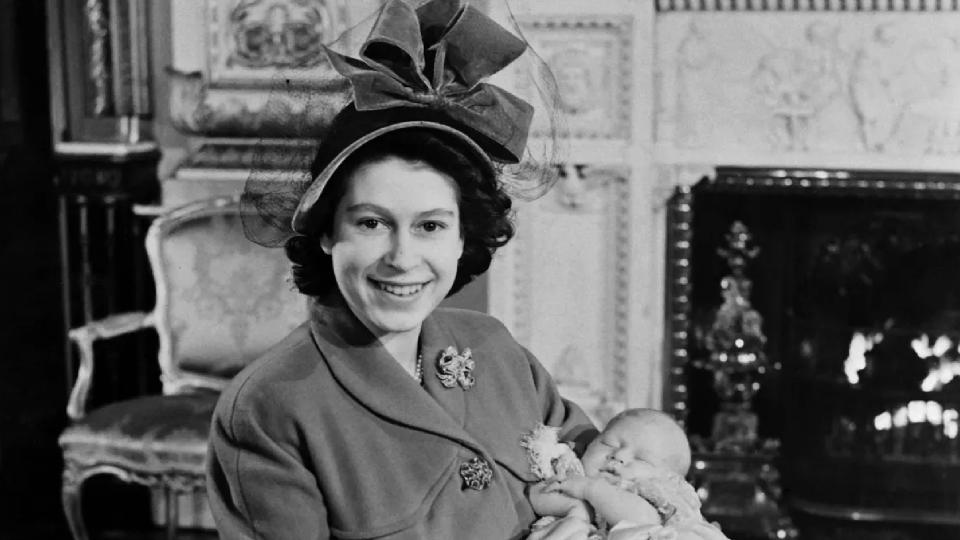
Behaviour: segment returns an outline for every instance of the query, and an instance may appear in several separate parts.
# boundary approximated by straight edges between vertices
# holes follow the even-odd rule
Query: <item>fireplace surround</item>
[[[774,537],[793,534],[788,524],[796,523],[801,539],[840,538],[928,539],[960,537],[960,452],[958,430],[960,403],[960,174],[887,171],[717,167],[715,174],[690,187],[678,187],[669,207],[667,229],[667,404],[684,422],[696,449],[694,477],[705,499],[704,511],[747,536]],[[734,447],[718,445],[716,425],[724,404],[716,389],[718,374],[709,338],[722,304],[721,281],[730,277],[730,235],[735,223],[742,224],[756,249],[742,271],[750,283],[746,303],[761,316],[765,368],[758,373],[748,405],[755,421],[755,440]]]

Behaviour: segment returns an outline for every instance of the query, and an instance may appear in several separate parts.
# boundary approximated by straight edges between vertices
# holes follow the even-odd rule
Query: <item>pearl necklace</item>
[[[421,386],[423,382],[422,357],[422,353],[418,353],[415,370],[413,374],[414,379],[418,382]]]

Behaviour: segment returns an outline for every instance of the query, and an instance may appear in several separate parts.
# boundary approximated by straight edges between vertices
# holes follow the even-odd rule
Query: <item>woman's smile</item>
[[[386,293],[392,297],[403,299],[409,299],[414,297],[424,289],[431,281],[411,283],[400,283],[388,281],[382,281],[375,278],[369,278],[369,281],[379,290]]]

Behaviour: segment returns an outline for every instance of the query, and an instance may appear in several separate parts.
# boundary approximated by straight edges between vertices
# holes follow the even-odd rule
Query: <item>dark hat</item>
[[[477,9],[454,0],[431,0],[415,10],[400,0],[390,0],[383,7],[357,59],[325,49],[334,68],[351,81],[354,100],[336,117],[316,159],[324,165],[300,199],[290,225],[294,232],[305,233],[308,229],[308,216],[329,181],[346,159],[364,145],[381,136],[402,129],[423,128],[437,130],[459,140],[483,162],[519,163],[523,154],[533,112],[529,104],[505,90],[481,81],[503,68],[522,54],[527,45]]]
[[[402,0],[386,0],[355,59],[329,48],[354,43],[348,33],[325,49],[332,67],[349,81],[353,98],[341,109],[313,149],[310,144],[282,144],[267,140],[261,147],[262,166],[254,166],[247,179],[241,201],[247,238],[263,246],[280,246],[296,234],[310,234],[318,217],[316,206],[330,180],[348,158],[376,138],[405,129],[427,129],[435,131],[469,157],[476,157],[477,165],[495,167],[499,184],[508,195],[529,201],[545,193],[556,180],[555,161],[558,155],[558,118],[549,69],[536,55],[527,55],[519,76],[546,77],[545,84],[533,84],[543,103],[544,117],[550,124],[550,133],[533,147],[526,144],[534,110],[526,101],[484,80],[517,60],[527,48],[527,42],[494,21],[482,12],[460,0],[431,0],[415,9]],[[328,98],[320,94],[304,94],[307,100],[302,109],[308,114],[323,106],[309,101]],[[305,171],[312,158],[313,171]]]
[[[315,161],[321,164],[321,169],[301,197],[292,219],[292,228],[296,233],[306,234],[315,218],[309,212],[319,200],[324,188],[346,160],[359,149],[376,138],[395,131],[407,129],[431,129],[446,135],[461,143],[461,149],[470,153],[481,162],[493,168],[492,160],[509,162],[510,156],[500,156],[499,145],[485,136],[453,120],[439,111],[420,107],[400,107],[386,110],[368,111],[359,111],[351,104],[337,115],[317,153]]]

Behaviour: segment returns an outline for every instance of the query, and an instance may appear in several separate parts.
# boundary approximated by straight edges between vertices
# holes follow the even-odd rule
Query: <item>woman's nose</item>
[[[413,240],[409,234],[402,231],[394,234],[392,238],[392,243],[389,250],[384,258],[386,263],[393,268],[400,270],[407,270],[413,267],[416,263],[415,247]]]

